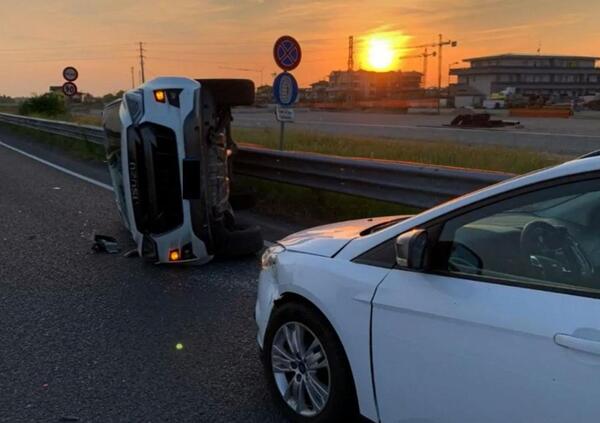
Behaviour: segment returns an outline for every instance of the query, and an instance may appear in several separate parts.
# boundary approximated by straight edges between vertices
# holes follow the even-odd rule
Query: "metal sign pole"
[[[283,151],[284,141],[284,134],[285,122],[281,121],[280,123],[280,127],[279,146],[279,150],[282,151]]]

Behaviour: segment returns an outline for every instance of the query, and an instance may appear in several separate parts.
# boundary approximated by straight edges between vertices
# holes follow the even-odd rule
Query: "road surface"
[[[116,235],[124,251],[132,246],[120,224],[110,191],[64,173],[0,145],[0,276],[0,422],[53,422],[72,417],[82,422],[260,422],[282,421],[267,392],[257,352],[253,311],[259,267],[257,258],[229,261],[216,261],[204,267],[160,267],[144,263],[141,259],[91,252],[93,233]],[[105,172],[101,167],[63,158],[63,162],[100,179]],[[37,147],[0,130],[0,141],[31,151]],[[45,151],[47,159],[54,153]]]
[[[287,128],[348,136],[439,141],[486,145],[495,145],[509,147],[521,147],[538,151],[571,154],[581,154],[600,148],[600,119],[561,119],[539,118],[504,118],[521,121],[522,127],[516,128],[486,129],[459,129],[446,127],[452,119],[453,115],[429,115],[352,112],[324,112],[301,109],[296,112],[295,123],[289,124]],[[256,109],[244,109],[234,112],[234,126],[245,128],[279,128],[272,111]]]

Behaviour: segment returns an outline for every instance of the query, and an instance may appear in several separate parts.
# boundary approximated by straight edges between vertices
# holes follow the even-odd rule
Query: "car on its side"
[[[600,158],[594,154],[547,169],[515,178],[459,198],[417,215],[359,220],[315,228],[289,236],[268,249],[263,256],[255,314],[261,350],[270,387],[282,409],[296,422],[348,421],[358,416],[377,422],[597,422],[600,415],[600,181]]]
[[[254,100],[254,85],[251,80],[228,79],[193,79],[177,77],[159,77],[125,93],[122,99],[107,105],[103,114],[103,126],[105,130],[107,161],[122,222],[130,232],[140,255],[154,263],[205,263],[215,255],[236,256],[258,252],[264,247],[259,227],[242,225],[235,219],[231,202],[232,158],[237,149],[231,133],[231,107],[252,104]]]

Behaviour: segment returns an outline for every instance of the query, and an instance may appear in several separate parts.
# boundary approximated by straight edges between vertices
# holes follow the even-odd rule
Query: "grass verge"
[[[429,141],[405,140],[393,140],[382,138],[369,138],[334,135],[308,131],[286,130],[285,150],[312,152],[333,155],[404,161],[506,172],[520,174],[564,162],[571,157],[521,149]],[[255,144],[276,149],[279,142],[279,131],[269,128],[234,128],[234,139],[240,142]]]

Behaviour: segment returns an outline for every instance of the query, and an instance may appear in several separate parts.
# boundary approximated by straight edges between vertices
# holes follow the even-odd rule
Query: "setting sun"
[[[382,39],[371,39],[368,46],[368,65],[376,70],[388,70],[392,64],[394,59],[394,52],[390,40]]]
[[[379,71],[387,71],[395,69],[399,64],[399,51],[404,47],[407,37],[399,32],[395,31],[381,32],[375,33],[362,37],[361,60],[361,67],[366,70]]]

